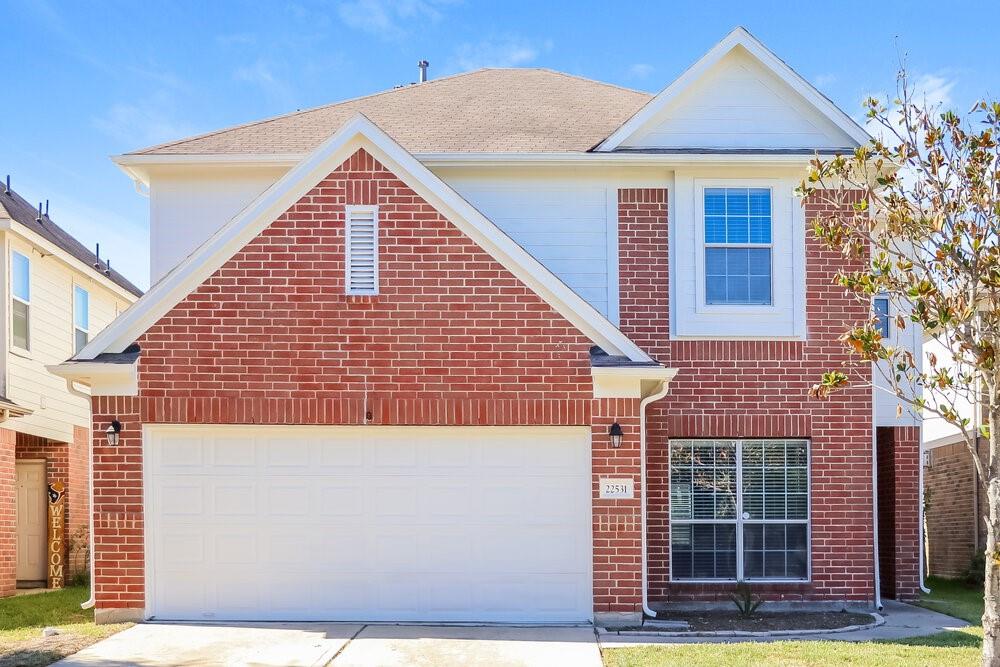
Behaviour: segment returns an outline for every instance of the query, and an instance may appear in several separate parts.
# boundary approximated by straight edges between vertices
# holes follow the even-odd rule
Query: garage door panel
[[[590,533],[590,433],[584,428],[251,427],[150,428],[147,435],[150,534],[154,553],[148,574],[153,616],[164,619],[271,620],[564,622],[588,620],[591,616]]]

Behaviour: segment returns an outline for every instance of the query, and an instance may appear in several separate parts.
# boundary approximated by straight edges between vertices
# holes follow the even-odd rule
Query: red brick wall
[[[970,452],[964,442],[929,449],[928,464],[924,470],[925,493],[927,500],[926,518],[927,566],[929,574],[951,578],[959,578],[965,575],[978,548],[984,551],[985,539],[976,540],[977,531],[982,536],[985,525],[983,519],[986,510],[985,491],[979,483]]]
[[[792,599],[838,599],[867,600],[872,598],[871,425],[871,398],[869,389],[850,389],[824,401],[810,400],[806,393],[823,371],[847,365],[850,359],[837,339],[848,322],[865,320],[868,309],[832,283],[835,272],[845,266],[841,254],[827,251],[810,234],[807,243],[807,324],[809,336],[806,342],[712,341],[669,341],[669,311],[666,190],[619,190],[619,265],[623,276],[621,328],[664,364],[679,370],[666,398],[650,407],[648,426],[649,560],[651,602],[728,598],[730,586],[669,583],[669,500],[668,443],[671,438],[704,437],[803,437],[811,440],[812,514],[812,582],[759,588],[773,597]],[[857,380],[866,380],[871,372],[863,367],[852,369]],[[818,211],[811,205],[807,219]],[[642,285],[647,278],[653,287]]]
[[[139,608],[143,602],[142,571],[141,423],[249,423],[354,424],[366,421],[379,424],[519,425],[589,425],[597,403],[592,399],[588,340],[529,289],[366,153],[360,151],[307,194],[141,337],[140,398],[94,398],[94,433],[100,434],[116,416],[124,425],[121,446],[111,449],[95,438],[96,585],[99,608]],[[379,205],[380,295],[373,297],[345,296],[344,291],[344,204],[373,202]],[[610,605],[632,604],[633,589],[609,576],[604,600]]]
[[[595,613],[625,613],[641,611],[641,573],[640,474],[639,401],[632,399],[605,399],[596,402],[592,431],[593,521],[594,548],[593,560]],[[600,477],[621,478],[633,478],[636,496],[632,499],[600,499],[598,486]],[[616,421],[623,427],[622,445],[617,449],[611,447],[608,431]]]
[[[0,429],[0,597],[13,596],[16,586],[16,484],[15,461],[15,432],[7,429]]]
[[[915,427],[878,427],[877,432],[878,458],[878,490],[880,571],[882,595],[901,600],[917,599],[919,592],[919,469],[920,430]]]

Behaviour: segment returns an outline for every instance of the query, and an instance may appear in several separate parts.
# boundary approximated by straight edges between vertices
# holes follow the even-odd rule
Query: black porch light
[[[612,448],[619,448],[621,444],[623,436],[623,431],[621,425],[616,421],[611,426],[609,432],[609,436]]]
[[[122,426],[121,422],[116,419],[111,422],[105,431],[108,445],[113,447],[119,444],[121,430]]]

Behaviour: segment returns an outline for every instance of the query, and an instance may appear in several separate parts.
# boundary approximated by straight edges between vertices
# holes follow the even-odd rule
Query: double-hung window
[[[11,251],[11,258],[12,332],[12,343],[15,348],[19,348],[26,351],[30,350],[30,261],[28,257],[16,251]]]
[[[88,343],[89,337],[89,295],[88,291],[78,286],[74,286],[74,352],[77,353]]]
[[[704,191],[705,301],[707,305],[772,305],[772,193],[769,187],[706,187]]]
[[[808,440],[671,440],[670,445],[670,494],[671,580],[676,581],[804,581],[809,579],[809,466]]]

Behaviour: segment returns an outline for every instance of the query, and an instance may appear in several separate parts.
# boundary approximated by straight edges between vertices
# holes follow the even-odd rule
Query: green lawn
[[[930,577],[925,584],[933,591],[918,603],[921,606],[965,620],[976,625],[981,623],[984,604],[983,592],[981,588],[974,588],[962,582]]]
[[[14,666],[37,667],[49,664],[79,650],[84,647],[123,629],[130,624],[106,625],[97,626],[93,622],[93,610],[81,610],[80,605],[89,598],[89,587],[71,587],[62,590],[0,599],[0,667]],[[60,629],[60,634],[52,637],[41,638],[41,629],[52,626]]]
[[[855,643],[823,641],[721,644],[683,644],[607,649],[602,652],[606,667],[744,667],[750,665],[765,665],[769,667],[825,667],[830,666],[899,667],[924,666],[973,667],[980,664],[982,631],[979,625],[983,607],[982,592],[955,582],[931,579],[927,582],[933,593],[920,602],[922,606],[967,620],[978,627],[924,637],[892,641]]]

